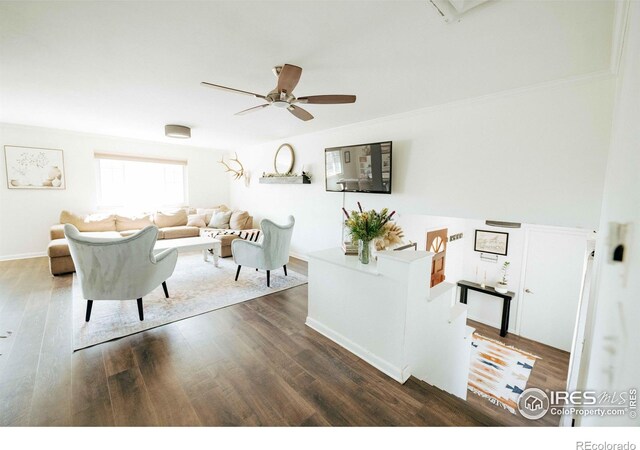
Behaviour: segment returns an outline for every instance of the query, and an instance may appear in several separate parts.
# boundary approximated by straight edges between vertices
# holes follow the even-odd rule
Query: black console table
[[[510,304],[512,299],[516,294],[510,291],[504,294],[497,292],[494,288],[489,286],[483,287],[480,284],[468,281],[462,280],[457,283],[460,288],[460,302],[466,304],[467,304],[467,298],[468,290],[471,290],[498,297],[503,299],[502,317],[500,333],[500,336],[505,337],[508,331],[510,308]]]

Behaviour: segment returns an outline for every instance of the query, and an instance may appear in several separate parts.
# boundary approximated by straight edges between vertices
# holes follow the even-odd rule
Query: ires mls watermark
[[[518,409],[522,416],[531,420],[536,420],[542,418],[548,413],[554,415],[589,416],[620,416],[628,414],[631,419],[636,419],[638,406],[637,389],[633,388],[626,391],[616,392],[599,392],[590,390],[569,392],[565,391],[546,391],[536,388],[528,388],[522,392],[518,400]]]

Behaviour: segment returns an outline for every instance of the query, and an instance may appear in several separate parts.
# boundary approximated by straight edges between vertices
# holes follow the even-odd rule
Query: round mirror
[[[278,149],[275,156],[274,161],[274,166],[276,173],[281,174],[286,174],[291,172],[293,168],[295,158],[293,148],[288,144],[282,144]]]

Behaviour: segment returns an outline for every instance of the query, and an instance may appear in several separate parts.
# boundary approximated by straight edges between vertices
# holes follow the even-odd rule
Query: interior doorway
[[[426,250],[435,254],[432,261],[430,281],[430,286],[432,287],[444,281],[446,277],[445,276],[446,252],[448,236],[448,228],[427,232],[426,241]]]

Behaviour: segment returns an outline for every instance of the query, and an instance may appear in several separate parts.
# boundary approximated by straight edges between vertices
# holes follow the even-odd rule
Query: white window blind
[[[188,204],[187,191],[186,161],[148,158],[122,155],[103,154],[95,153],[98,202],[100,208],[137,208],[150,209],[169,206],[183,206]]]

